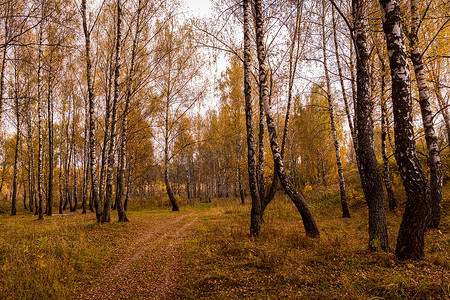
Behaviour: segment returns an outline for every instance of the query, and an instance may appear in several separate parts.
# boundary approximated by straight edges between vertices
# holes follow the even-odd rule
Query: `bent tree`
[[[259,65],[259,74],[261,98],[263,103],[266,116],[266,121],[269,134],[271,150],[273,155],[274,165],[277,174],[284,189],[294,203],[301,215],[307,236],[314,237],[319,237],[320,233],[310,210],[302,195],[295,189],[288,176],[281,156],[274,119],[273,120],[271,109],[269,102],[269,91],[267,77],[266,54],[264,44],[263,17],[262,16],[262,0],[255,0],[254,4],[256,31],[256,39],[257,53]]]
[[[323,61],[324,70],[326,82],[326,96],[328,104],[328,110],[330,117],[331,134],[332,134],[333,143],[335,150],[336,162],[338,173],[339,182],[342,213],[342,218],[350,218],[350,213],[348,208],[345,185],[345,182],[341,160],[340,148],[338,139],[337,138],[337,132],[335,122],[335,116],[333,100],[332,92],[331,87],[331,82],[329,74],[327,59],[327,51],[326,44],[327,44],[325,27],[326,11],[326,5],[325,0],[322,0],[322,7],[323,11],[321,20],[322,22],[322,39]]]
[[[421,259],[424,255],[424,235],[427,225],[427,220],[430,210],[430,189],[423,169],[417,157],[413,130],[412,115],[412,104],[410,90],[410,74],[404,39],[402,34],[403,30],[400,7],[397,0],[380,0],[382,13],[383,29],[385,35],[391,71],[392,85],[392,98],[393,104],[396,158],[407,196],[406,206],[401,225],[399,231],[395,253],[399,259]]]

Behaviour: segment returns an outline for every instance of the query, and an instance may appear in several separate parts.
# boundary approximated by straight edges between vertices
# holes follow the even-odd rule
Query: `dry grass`
[[[179,298],[194,299],[277,299],[281,298],[296,299],[448,299],[450,284],[449,264],[450,260],[450,232],[448,212],[444,214],[441,231],[433,230],[427,233],[426,259],[415,262],[404,262],[396,260],[392,252],[374,253],[367,251],[368,242],[367,235],[367,208],[357,201],[352,202],[352,219],[342,219],[337,200],[331,200],[328,191],[322,191],[327,197],[325,202],[316,197],[312,202],[315,216],[321,231],[321,239],[312,239],[305,237],[304,230],[298,213],[293,205],[283,196],[279,197],[269,207],[265,215],[265,221],[261,238],[257,239],[249,238],[249,215],[250,207],[229,203],[213,203],[202,228],[198,228],[198,235],[185,248],[186,254],[184,279]],[[396,236],[401,218],[401,210],[388,213],[390,244],[394,250]]]
[[[144,234],[145,228],[150,228],[155,224],[164,220],[168,212],[157,211],[131,212],[129,216],[133,222],[97,225],[94,214],[81,215],[79,211],[73,215],[48,217],[38,222],[34,216],[27,214],[19,215],[15,217],[0,215],[0,299],[63,299],[70,298],[79,285],[83,285],[90,281],[121,254],[129,244],[130,238],[134,239]]]
[[[442,229],[429,231],[426,236],[426,259],[415,262],[396,260],[392,252],[371,253],[367,251],[367,207],[362,201],[361,190],[349,185],[352,219],[341,219],[336,186],[326,188],[314,189],[306,194],[321,231],[320,239],[310,239],[305,236],[300,216],[288,199],[279,193],[266,212],[261,239],[255,239],[248,237],[250,205],[240,205],[238,199],[222,199],[187,207],[187,202],[181,207],[185,210],[194,210],[203,220],[198,223],[195,236],[187,239],[184,243],[176,297],[182,299],[424,299],[448,299],[450,287],[450,239],[449,188],[445,188]],[[39,221],[32,215],[24,214],[13,217],[4,214],[0,216],[0,299],[64,299],[71,298],[125,253],[129,245],[144,235],[147,230],[168,222],[175,215],[166,208],[150,210],[129,211],[130,223],[122,224],[115,222],[105,225],[96,224],[94,214],[82,215],[78,212],[69,216],[56,216]],[[388,213],[388,225],[391,249],[395,248],[396,237],[403,209]]]

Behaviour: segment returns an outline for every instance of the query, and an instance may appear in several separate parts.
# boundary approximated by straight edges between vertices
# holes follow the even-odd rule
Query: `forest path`
[[[199,215],[195,212],[179,212],[177,216],[155,227],[143,229],[149,231],[134,240],[130,240],[130,245],[122,256],[124,258],[108,268],[94,280],[92,285],[80,292],[78,299],[173,299],[178,279],[177,272],[182,262],[182,247],[184,240],[194,237],[195,226],[200,221]]]

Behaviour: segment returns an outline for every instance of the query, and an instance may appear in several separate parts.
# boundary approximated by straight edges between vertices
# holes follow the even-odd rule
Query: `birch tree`
[[[246,121],[247,143],[247,160],[249,179],[250,191],[252,202],[250,232],[250,236],[259,237],[261,232],[261,206],[260,195],[258,189],[258,183],[256,163],[256,159],[255,142],[253,128],[253,121],[252,117],[253,113],[252,105],[251,82],[251,75],[250,71],[251,63],[251,54],[250,13],[249,0],[243,0],[243,14],[244,20],[243,24],[244,38],[244,89],[245,107]]]
[[[174,13],[170,11],[167,21],[163,24],[156,24],[162,28],[157,39],[157,48],[155,52],[155,61],[157,61],[155,87],[160,104],[161,111],[158,117],[158,126],[160,130],[160,138],[157,139],[163,151],[164,180],[168,197],[173,211],[178,211],[179,207],[170,183],[169,175],[172,159],[179,154],[183,147],[176,149],[173,146],[179,135],[188,128],[181,129],[179,125],[183,118],[187,116],[197,102],[198,103],[204,96],[205,90],[200,87],[206,83],[200,81],[203,62],[197,47],[193,43],[193,30],[189,24],[179,24],[172,14]]]
[[[356,102],[357,134],[357,139],[358,143],[357,154],[359,162],[358,166],[362,185],[369,212],[369,248],[373,250],[381,249],[385,250],[389,249],[386,215],[385,208],[385,199],[382,180],[374,150],[373,141],[373,123],[371,114],[373,103],[372,103],[370,86],[369,53],[366,35],[366,22],[365,9],[367,6],[364,0],[352,0],[353,29],[353,37],[356,56],[357,88]]]
[[[262,5],[261,0],[255,0],[254,4],[256,31],[256,43],[259,66],[259,78],[260,90],[266,117],[266,123],[268,130],[270,139],[270,143],[274,161],[275,169],[282,185],[284,189],[296,206],[302,217],[303,224],[305,228],[306,235],[312,237],[318,237],[320,233],[310,210],[307,204],[302,196],[295,188],[291,182],[285,170],[283,160],[280,153],[274,119],[273,118],[269,101],[269,93],[267,77],[266,56],[264,44],[264,33],[263,26]]]
[[[339,184],[340,190],[340,196],[342,211],[342,216],[345,218],[350,218],[350,213],[348,207],[345,186],[345,181],[342,167],[340,149],[339,142],[337,138],[337,134],[335,120],[335,116],[332,92],[331,87],[331,82],[329,74],[328,66],[327,41],[325,28],[326,8],[325,0],[322,0],[322,37],[323,63],[325,76],[326,88],[326,96],[328,103],[328,110],[330,118],[331,132],[333,143],[335,150],[336,162],[338,173]]]
[[[428,153],[428,161],[430,168],[431,207],[431,214],[427,225],[431,228],[438,228],[440,222],[441,212],[442,190],[443,181],[441,161],[437,135],[434,128],[433,114],[430,102],[430,95],[427,82],[423,60],[423,54],[419,48],[419,29],[421,20],[419,10],[419,1],[415,0],[410,0],[411,14],[411,27],[409,35],[409,39],[411,50],[411,60],[413,65],[419,93],[419,101]]]
[[[406,206],[399,231],[395,253],[399,259],[421,259],[424,255],[424,236],[430,211],[430,188],[423,169],[417,157],[414,136],[412,120],[412,103],[410,91],[410,73],[403,33],[403,26],[401,20],[401,13],[399,4],[397,0],[380,0],[382,14],[383,30],[385,35],[390,64],[392,83],[392,95],[394,119],[395,141],[395,155],[407,196]]]
[[[94,118],[95,98],[92,74],[92,66],[90,54],[91,48],[90,33],[91,35],[91,28],[88,28],[86,8],[86,0],[82,0],[81,5],[82,22],[85,41],[85,50],[86,72],[86,77],[88,93],[89,121],[89,154],[90,162],[91,190],[92,200],[95,206],[97,221],[100,222],[103,209],[103,203],[100,203],[98,196],[98,192],[97,169],[96,171],[97,163],[97,158],[95,150],[95,122]]]

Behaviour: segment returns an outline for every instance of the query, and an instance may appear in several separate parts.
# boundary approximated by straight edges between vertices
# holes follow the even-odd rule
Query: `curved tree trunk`
[[[411,0],[411,22],[410,45],[412,49],[411,58],[413,64],[419,92],[419,99],[426,142],[428,153],[428,160],[430,168],[431,207],[431,214],[428,223],[428,228],[439,228],[441,213],[442,189],[443,181],[442,168],[437,137],[433,123],[433,115],[429,99],[429,92],[422,57],[418,45],[419,41],[418,36],[418,32],[420,23],[417,0]]]
[[[373,146],[373,125],[371,113],[372,103],[370,86],[369,55],[367,45],[365,28],[366,24],[364,13],[364,6],[363,1],[357,0],[352,0],[352,9],[354,25],[354,42],[357,59],[357,102],[356,106],[357,126],[357,137],[358,145],[357,154],[359,158],[359,164],[358,166],[365,197],[368,205],[369,215],[369,249],[374,250],[382,249],[386,250],[389,248],[383,184]]]
[[[249,6],[250,2],[249,0],[243,0],[244,25],[244,85],[245,107],[246,120],[247,140],[247,153],[249,180],[249,185],[252,202],[250,231],[250,235],[254,237],[259,237],[261,232],[261,202],[258,190],[258,183],[256,161],[256,156],[254,136],[253,130],[252,109],[251,85],[250,70],[251,58],[250,50],[251,52],[250,39],[250,10]]]
[[[291,108],[292,98],[295,76],[300,55],[301,50],[300,43],[299,30],[302,20],[302,10],[301,5],[298,1],[297,3],[296,20],[294,30],[294,35],[290,46],[289,59],[289,77],[288,90],[286,111],[285,118],[282,141],[281,146],[281,157],[284,158],[287,136],[289,128],[290,112]],[[273,199],[276,193],[277,188],[278,190],[279,180],[275,170],[272,179],[272,183],[267,193],[262,201],[262,215],[268,205]]]
[[[400,6],[397,0],[380,0],[383,18],[383,29],[385,34],[390,63],[392,82],[392,94],[394,119],[396,158],[407,196],[406,206],[398,236],[395,254],[399,259],[421,259],[424,255],[424,235],[430,210],[430,189],[424,172],[417,157],[416,152],[412,120],[412,104],[410,92],[410,74],[403,35]]]
[[[266,67],[266,55],[264,45],[264,36],[261,0],[255,0],[255,8],[256,40],[259,65],[259,76],[263,101],[266,117],[266,121],[270,139],[271,148],[273,156],[275,168],[281,183],[286,192],[294,203],[301,215],[307,236],[314,237],[318,237],[320,234],[317,226],[309,208],[302,196],[295,188],[291,182],[284,167],[283,160],[279,149],[275,125],[269,102]]]
[[[342,97],[343,97],[346,115],[350,130],[352,140],[355,153],[356,153],[358,147],[357,142],[357,138],[356,133],[350,112],[350,109],[348,101],[347,94],[345,88],[343,73],[341,65],[340,57],[339,52],[339,45],[337,35],[337,27],[335,17],[335,9],[333,5],[332,10],[333,33],[336,61],[337,65],[340,84],[342,92]],[[358,162],[358,157],[356,156],[357,164]],[[351,70],[351,71],[353,75],[353,70]],[[354,84],[352,81],[352,87]],[[355,89],[355,95],[356,93],[356,87]],[[353,60],[353,58],[350,59]]]
[[[330,124],[332,137],[335,150],[336,162],[338,173],[339,184],[340,190],[340,196],[342,211],[342,218],[350,218],[350,215],[347,202],[345,186],[345,181],[342,167],[339,142],[337,138],[337,134],[334,117],[334,111],[332,95],[331,86],[327,61],[326,35],[325,28],[326,8],[325,4],[325,0],[322,0],[323,13],[322,18],[322,39],[323,43],[322,47],[323,51],[323,60],[324,70],[326,81],[327,97],[328,105],[328,109],[330,117]],[[334,21],[334,15],[333,18]]]
[[[172,191],[169,181],[168,169],[168,165],[167,164],[165,165],[164,176],[167,193],[168,194],[169,200],[172,206],[172,211],[179,211],[179,207],[175,197]]]

